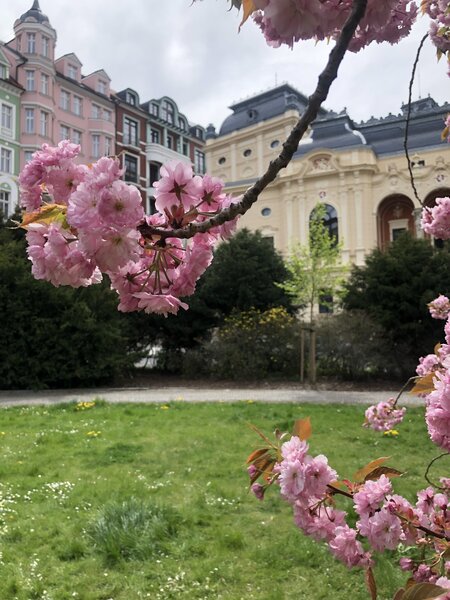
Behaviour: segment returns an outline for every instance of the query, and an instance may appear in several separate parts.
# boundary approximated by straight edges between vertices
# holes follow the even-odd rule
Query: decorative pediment
[[[307,157],[304,173],[305,176],[321,176],[338,172],[340,169],[336,158],[330,152],[317,152]]]

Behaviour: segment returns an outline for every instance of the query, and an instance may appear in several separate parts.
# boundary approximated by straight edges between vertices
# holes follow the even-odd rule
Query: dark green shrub
[[[317,341],[317,363],[319,375],[331,376],[351,380],[386,377],[394,377],[400,375],[392,367],[392,357],[388,341],[381,326],[374,322],[364,311],[354,310],[321,317],[316,323]]]
[[[206,343],[196,350],[187,351],[184,357],[184,374],[191,376],[200,375],[208,375],[223,379],[254,379],[275,376],[291,376],[298,372],[299,352],[299,327],[295,318],[282,307],[277,307],[264,311],[253,310],[232,314],[217,331],[211,342]]]

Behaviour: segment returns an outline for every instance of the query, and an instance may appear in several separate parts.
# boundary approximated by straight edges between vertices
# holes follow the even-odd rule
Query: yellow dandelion
[[[386,430],[383,435],[390,437],[394,437],[399,435],[399,432],[396,430]]]

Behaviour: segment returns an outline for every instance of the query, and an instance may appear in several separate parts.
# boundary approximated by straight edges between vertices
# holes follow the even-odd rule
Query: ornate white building
[[[262,231],[263,235],[272,238],[276,248],[286,254],[294,242],[307,243],[309,217],[317,202],[322,202],[327,206],[328,225],[343,243],[343,263],[364,264],[365,256],[375,247],[384,248],[405,229],[417,236],[422,235],[419,227],[420,205],[413,193],[403,146],[406,121],[407,107],[403,106],[400,114],[355,124],[346,112],[337,113],[323,109],[300,145],[291,163],[263,193],[257,203],[239,222],[241,227]],[[277,156],[285,139],[307,104],[307,98],[287,83],[230,106],[232,114],[224,120],[218,134],[212,125],[207,128],[207,172],[225,180],[227,192],[238,195],[244,192],[264,171],[270,160]],[[408,146],[419,197],[429,205],[440,195],[450,196],[450,145],[442,141],[440,136],[450,105],[439,106],[431,97],[412,102],[409,127]]]

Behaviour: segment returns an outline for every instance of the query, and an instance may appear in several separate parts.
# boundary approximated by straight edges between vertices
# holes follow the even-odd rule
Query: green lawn
[[[437,452],[427,438],[422,410],[409,410],[397,438],[387,438],[362,428],[363,407],[241,403],[230,404],[108,405],[98,401],[95,406],[80,411],[73,405],[0,409],[0,600],[52,599],[115,600],[190,598],[280,600],[284,599],[337,600],[367,598],[362,572],[349,572],[329,555],[325,547],[305,538],[293,525],[290,508],[280,500],[275,487],[262,503],[248,493],[245,458],[258,444],[258,437],[246,426],[249,421],[268,433],[277,428],[290,430],[295,419],[310,415],[313,426],[311,452],[327,454],[341,477],[347,477],[371,459],[381,456],[393,456],[391,464],[407,474],[395,482],[396,490],[412,499],[414,488],[423,487],[424,466]],[[382,557],[376,570],[381,598],[389,598],[406,577]]]

